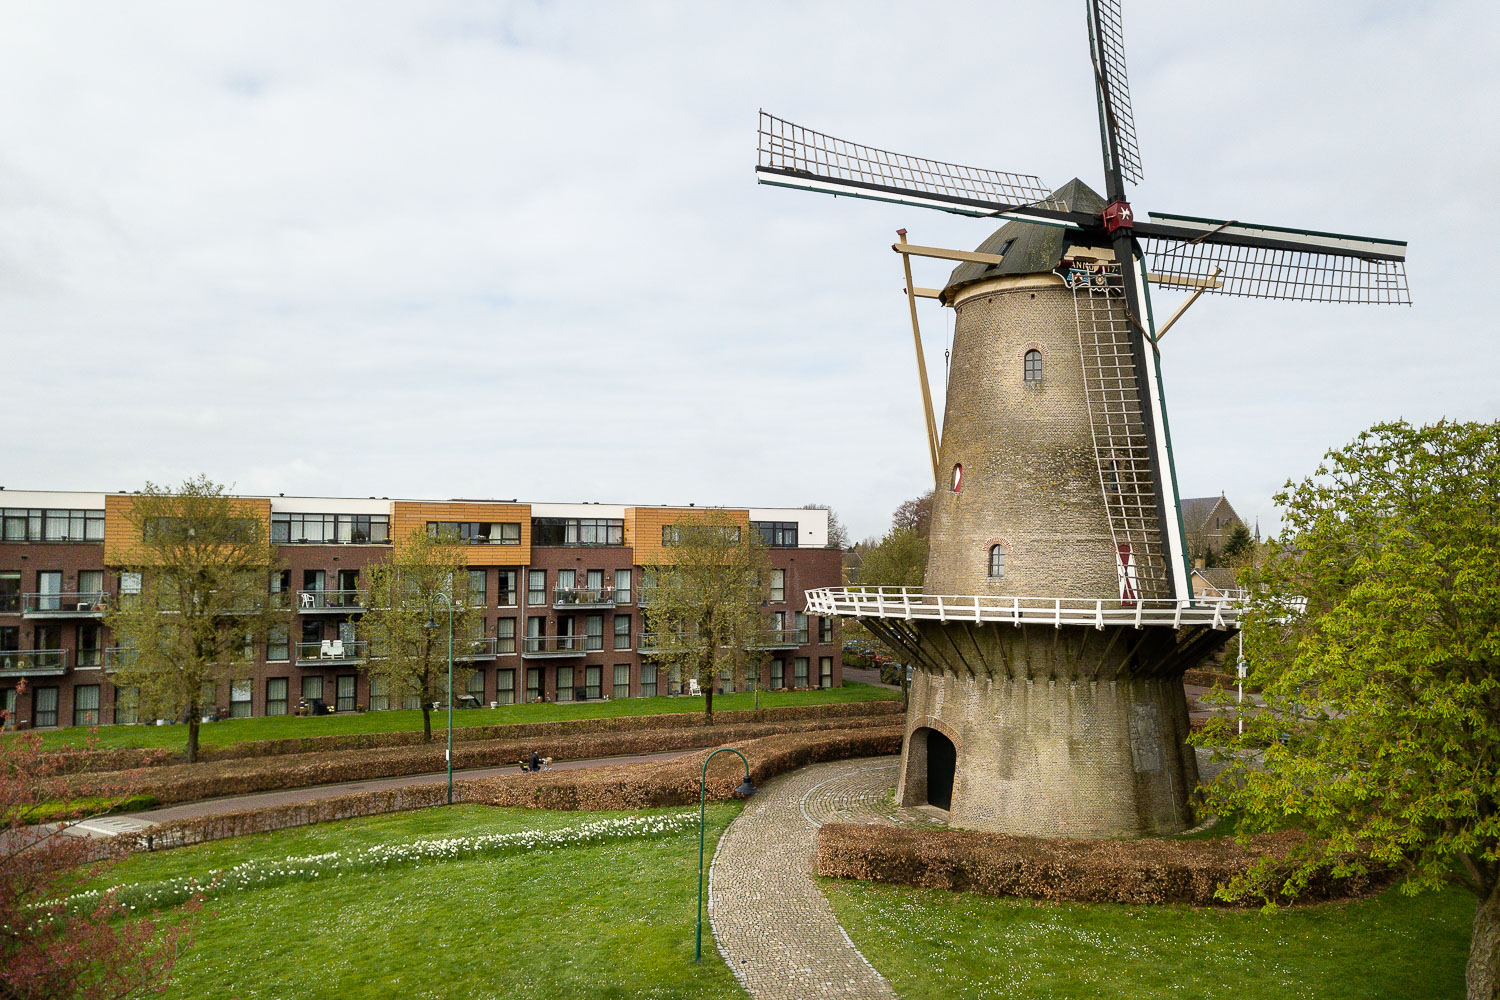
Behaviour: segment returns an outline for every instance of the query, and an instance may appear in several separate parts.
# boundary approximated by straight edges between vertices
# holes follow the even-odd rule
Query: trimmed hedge
[[[455,781],[455,802],[572,810],[620,810],[646,807],[696,804],[703,763],[711,750],[675,760]],[[446,802],[446,785],[437,783],[422,786],[362,792],[319,800],[164,823],[133,838],[115,838],[116,849],[161,849],[324,822],[434,806]],[[898,753],[904,731],[900,725],[841,731],[819,731],[774,736],[737,743],[749,760],[753,779],[759,784],[775,775],[821,761]],[[706,790],[709,801],[730,799],[745,774],[737,756],[722,753],[710,767]]]
[[[1258,906],[1256,899],[1228,903],[1214,897],[1214,890],[1264,856],[1283,857],[1300,841],[1301,834],[1287,832],[1255,836],[1247,849],[1232,838],[1201,840],[1063,840],[955,830],[929,830],[850,824],[825,824],[818,833],[816,870],[820,875],[978,893],[984,895],[1074,902],[1144,904],[1181,903],[1203,906]],[[1316,902],[1362,895],[1389,883],[1393,873],[1383,870],[1344,879],[1318,876],[1296,902]]]
[[[714,729],[729,725],[893,716],[904,712],[898,700],[882,700],[716,712],[711,727],[700,712],[687,712],[454,728],[454,743],[481,742],[505,739],[527,740],[600,733],[618,733],[666,729]],[[343,734],[241,742],[227,745],[200,747],[199,762],[209,762],[324,752],[424,746],[421,730],[377,733]],[[86,771],[110,771],[182,764],[182,754],[160,749],[120,748],[108,750],[63,750],[47,755],[62,764],[65,774]]]
[[[124,774],[78,774],[71,781],[78,795],[91,794],[100,784],[124,783],[137,792],[153,795],[163,804],[282,789],[437,772],[446,769],[445,744],[435,743],[412,747],[303,754],[157,767]],[[853,730],[891,725],[889,717],[837,719],[834,724],[820,720],[705,727],[679,727],[616,733],[577,734],[454,744],[455,769],[511,766],[533,751],[560,761],[683,750],[775,735],[828,730]]]

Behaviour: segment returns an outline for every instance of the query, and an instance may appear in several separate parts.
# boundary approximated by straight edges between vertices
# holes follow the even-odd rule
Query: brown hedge
[[[731,725],[894,716],[904,712],[899,701],[883,700],[804,706],[789,706],[756,710],[734,710],[715,713],[712,727],[700,711],[465,727],[454,729],[454,742],[482,742],[505,739],[528,740],[577,735],[667,729],[700,729]],[[200,748],[199,762],[232,760],[324,752],[416,746],[424,745],[420,730],[377,733],[342,734],[253,741]],[[118,748],[106,750],[64,750],[49,754],[66,772],[109,771],[182,764],[182,754],[159,749]]]
[[[445,745],[441,742],[413,747],[330,752],[164,766],[123,773],[87,773],[73,776],[73,788],[78,795],[92,794],[100,785],[119,785],[140,793],[155,795],[162,805],[216,797],[351,781],[430,773],[445,769]],[[770,736],[832,729],[847,730],[889,726],[892,720],[877,716],[836,720],[795,720],[791,722],[668,728],[630,732],[565,735],[454,744],[454,766],[458,769],[511,766],[532,751],[561,761],[684,750]]]
[[[1248,848],[1229,838],[1202,840],[1064,840],[952,830],[926,830],[850,824],[825,824],[818,833],[816,870],[820,875],[1040,900],[1140,904],[1181,903],[1204,906],[1258,905],[1253,899],[1231,904],[1215,898],[1213,891],[1263,856],[1285,857],[1301,836],[1290,832],[1255,837]],[[1390,882],[1388,870],[1342,879],[1318,876],[1297,901],[1317,902],[1365,894]]]
[[[671,761],[624,764],[595,768],[455,781],[456,802],[571,810],[615,810],[695,804],[698,800],[700,775],[708,750]],[[165,823],[140,834],[133,844],[128,838],[119,838],[122,847],[157,849],[317,823],[439,805],[446,800],[446,785],[436,783],[414,787],[354,793],[310,802],[262,808]],[[790,733],[734,743],[749,759],[753,779],[759,784],[775,775],[816,762],[899,752],[903,730],[898,724],[849,730]],[[710,801],[731,799],[745,772],[737,756],[722,753],[711,764],[706,789]]]

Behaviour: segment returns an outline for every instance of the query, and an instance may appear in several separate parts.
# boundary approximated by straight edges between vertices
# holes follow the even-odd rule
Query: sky
[[[988,3],[142,3],[0,3],[0,336],[11,430],[0,447],[0,484],[11,489],[123,490],[205,474],[244,493],[834,507],[856,538],[883,533],[897,505],[931,483],[895,230],[922,244],[972,249],[994,224],[935,212],[755,185],[757,110],[873,146],[1103,188],[1083,4]],[[1163,370],[1181,493],[1226,494],[1245,519],[1275,525],[1274,492],[1375,421],[1500,418],[1490,230],[1500,216],[1500,85],[1494,72],[1500,8],[1490,3],[1130,3],[1123,24],[1145,180],[1130,191],[1134,208],[1407,240],[1412,307],[1346,306],[1203,297],[1163,342]],[[920,318],[939,407],[952,311],[924,301]],[[942,285],[947,268],[918,260],[917,284]],[[1158,316],[1181,297],[1157,295]]]

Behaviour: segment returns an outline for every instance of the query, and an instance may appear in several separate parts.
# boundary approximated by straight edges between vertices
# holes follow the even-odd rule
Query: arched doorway
[[[952,741],[944,734],[928,727],[925,731],[926,741],[927,803],[938,808],[951,809],[952,794],[956,764],[956,748]]]

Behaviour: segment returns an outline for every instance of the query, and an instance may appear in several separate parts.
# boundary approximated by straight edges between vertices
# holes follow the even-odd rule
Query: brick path
[[[860,1000],[897,997],[893,989],[869,964],[840,926],[812,874],[817,826],[824,822],[860,822],[899,825],[933,825],[936,821],[922,813],[892,805],[890,799],[898,769],[898,757],[881,757],[815,765],[771,779],[752,797],[720,841],[709,873],[709,916],[720,953],[755,1000]]]

